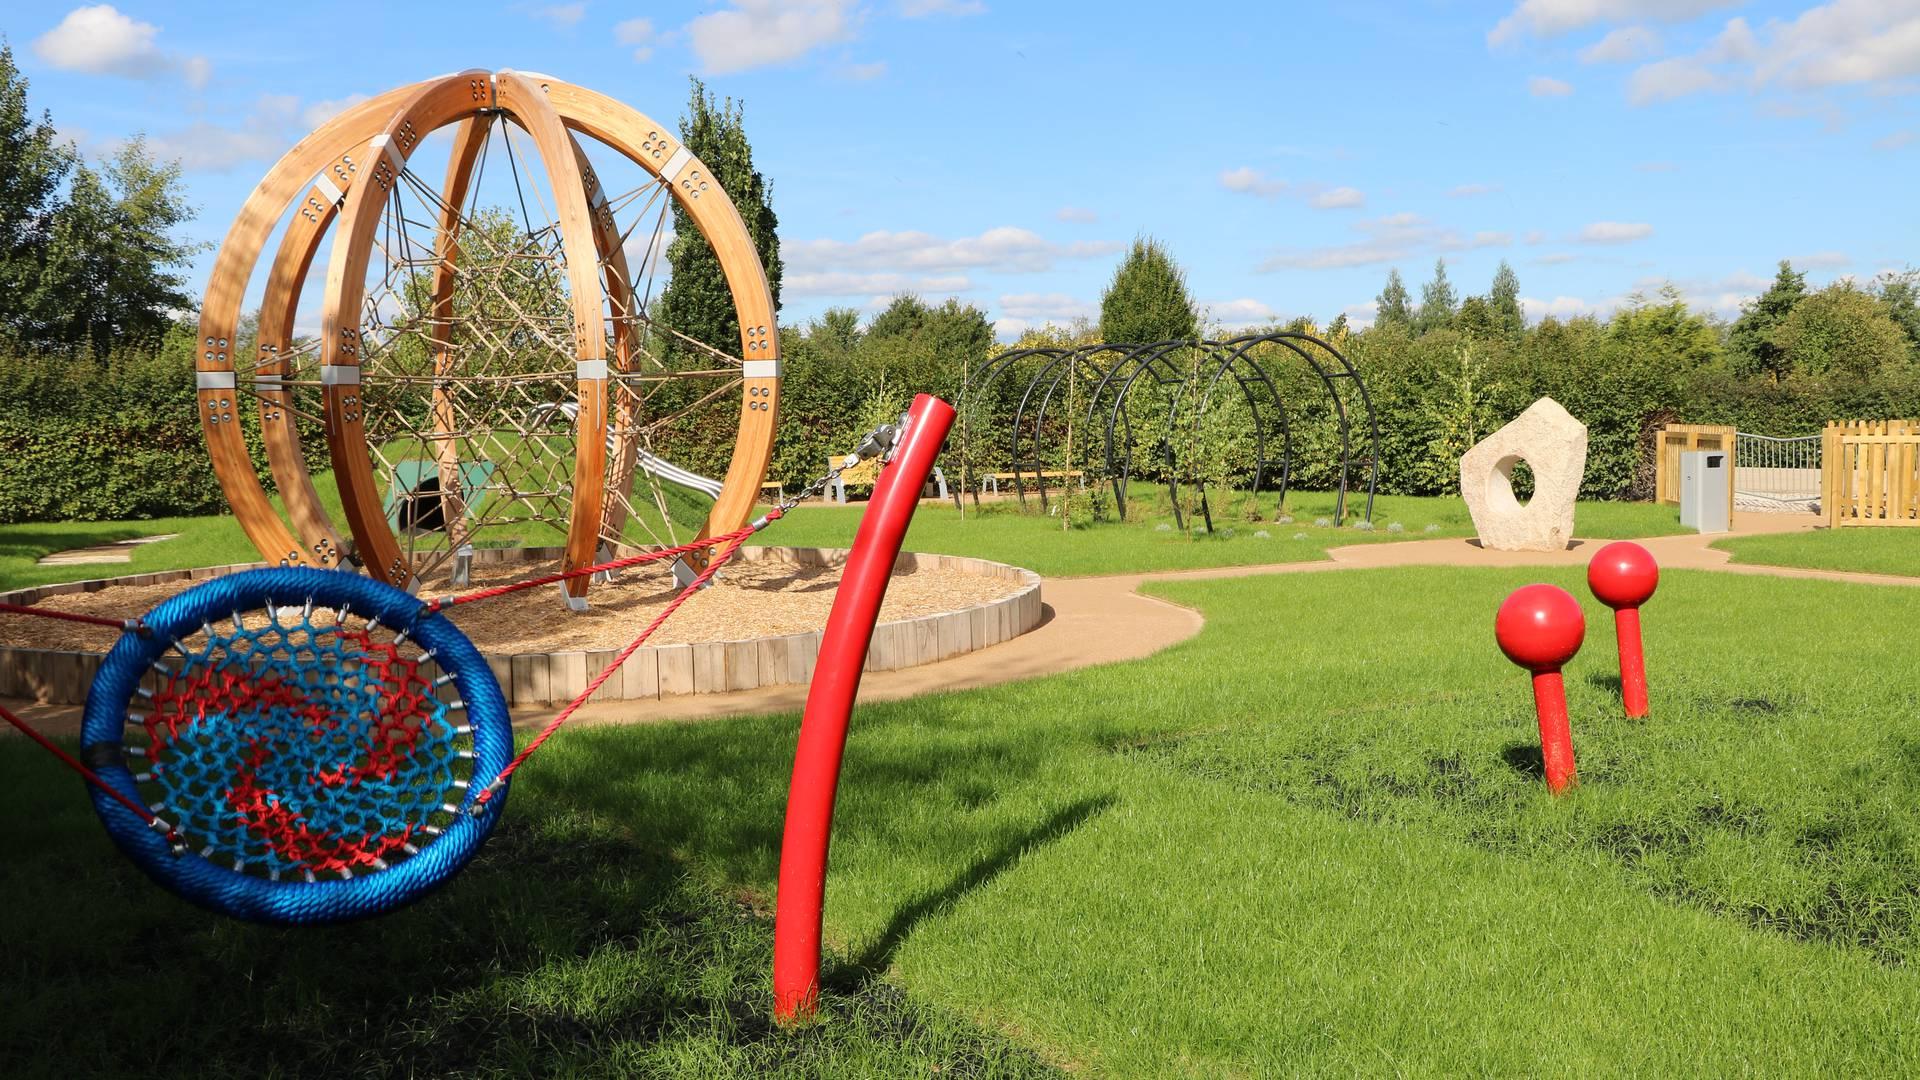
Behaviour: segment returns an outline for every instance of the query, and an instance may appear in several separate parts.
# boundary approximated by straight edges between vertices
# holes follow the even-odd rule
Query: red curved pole
[[[784,1022],[812,1014],[817,1001],[826,864],[833,811],[849,720],[880,606],[912,515],[956,413],[951,405],[924,393],[913,400],[906,433],[891,462],[881,470],[861,522],[826,625],[802,721],[788,803],[778,882],[773,975],[776,1019]]]

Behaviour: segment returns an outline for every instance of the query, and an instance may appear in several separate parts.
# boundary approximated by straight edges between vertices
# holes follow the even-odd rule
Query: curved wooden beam
[[[329,260],[322,334],[322,377],[327,436],[344,512],[369,575],[404,589],[418,587],[413,571],[386,519],[370,458],[361,393],[361,312],[374,232],[411,153],[427,133],[494,105],[494,81],[484,74],[451,76],[419,85],[408,95],[370,144],[364,178],[348,194]]]
[[[247,286],[267,239],[292,200],[319,175],[335,183],[352,180],[364,158],[353,150],[371,136],[360,132],[415,90],[405,86],[349,108],[290,149],[270,171],[243,206],[220,247],[202,302],[196,363],[200,419],[218,481],[240,525],[265,559],[287,565],[329,565],[305,551],[274,509],[255,472],[238,424],[232,350]]]
[[[568,534],[561,568],[566,573],[592,565],[598,551],[605,495],[608,367],[598,253],[579,151],[547,96],[551,85],[512,71],[501,71],[495,76],[496,101],[530,133],[546,166],[567,264],[566,269],[575,327],[576,369],[575,468]],[[589,580],[583,575],[562,583],[570,606],[584,610]]]
[[[703,538],[740,527],[750,517],[771,457],[777,422],[781,371],[779,334],[769,285],[746,225],[726,193],[714,182],[707,167],[682,146],[666,126],[605,95],[543,76],[528,75],[540,81],[566,125],[607,144],[650,173],[669,182],[676,201],[684,209],[718,257],[732,295],[741,328],[741,356],[745,362],[741,411],[734,451],[721,491],[700,534]]]

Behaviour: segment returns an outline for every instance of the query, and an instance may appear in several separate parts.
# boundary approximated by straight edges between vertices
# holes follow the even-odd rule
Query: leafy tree
[[[899,293],[870,323],[865,333],[867,339],[881,339],[899,337],[911,337],[918,334],[927,322],[930,310],[916,293]]]
[[[1512,340],[1519,340],[1525,328],[1524,314],[1520,303],[1519,284],[1517,276],[1507,261],[1502,259],[1493,279],[1489,297],[1489,303],[1494,317],[1503,335]]]
[[[101,357],[128,343],[156,341],[172,324],[172,313],[194,306],[180,271],[203,246],[175,240],[171,232],[194,216],[181,191],[179,163],[158,164],[150,157],[143,140],[136,137],[97,170],[83,163],[75,167],[66,201],[54,211],[38,279],[25,300],[34,333],[26,340],[43,348],[69,350],[85,346]]]
[[[808,327],[807,338],[826,355],[845,356],[853,352],[861,338],[858,313],[854,308],[834,307],[828,309]]]
[[[1397,268],[1391,268],[1383,291],[1377,297],[1376,317],[1374,325],[1378,327],[1397,326],[1410,329],[1413,324],[1413,316],[1408,292]]]
[[[1343,311],[1329,324],[1325,337],[1327,341],[1337,346],[1341,344],[1351,333],[1347,314]]]
[[[783,266],[780,254],[776,215],[771,205],[770,185],[754,166],[751,147],[744,130],[742,105],[730,98],[718,103],[697,77],[692,82],[688,115],[681,120],[680,132],[684,145],[697,156],[737,207],[765,271],[777,312],[779,308]],[[684,209],[676,202],[674,207],[675,237],[666,254],[673,273],[656,309],[658,318],[671,327],[709,345],[730,353],[740,349],[741,339],[737,316],[719,260]]]
[[[1849,281],[1840,281],[1802,299],[1771,332],[1768,344],[1777,351],[1780,371],[1800,376],[1840,376],[1864,379],[1896,372],[1910,361],[1909,338],[1881,303]]]
[[[1116,271],[1101,299],[1100,335],[1107,341],[1117,343],[1185,339],[1197,336],[1198,312],[1187,288],[1184,274],[1162,244],[1150,237],[1137,237]]]
[[[26,303],[37,285],[61,185],[77,163],[71,145],[58,142],[50,115],[44,112],[35,121],[27,102],[28,81],[18,72],[10,47],[0,40],[0,335],[25,343],[35,343],[45,335]]]
[[[1501,321],[1497,318],[1490,300],[1486,296],[1468,296],[1461,304],[1453,325],[1467,338],[1478,341],[1498,339],[1506,336]]]
[[[1421,304],[1415,319],[1415,332],[1425,333],[1451,326],[1457,314],[1457,296],[1447,276],[1444,259],[1436,259],[1434,277],[1423,287]]]
[[[1805,274],[1793,270],[1789,261],[1781,260],[1775,280],[1767,291],[1745,306],[1741,315],[1733,325],[1729,339],[1735,371],[1741,376],[1764,375],[1777,384],[1788,372],[1781,349],[1773,342],[1773,332],[1806,295]]]
[[[1907,334],[1910,346],[1920,356],[1920,283],[1915,282],[1920,273],[1909,269],[1904,271],[1884,273],[1878,277],[1870,288],[1870,292],[1877,297],[1889,315]]]

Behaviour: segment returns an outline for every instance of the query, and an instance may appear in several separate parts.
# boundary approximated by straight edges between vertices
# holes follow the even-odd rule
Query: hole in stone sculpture
[[[1498,460],[1488,478],[1487,494],[1489,507],[1508,511],[1524,509],[1534,493],[1534,478],[1529,463],[1518,455],[1509,455]]]

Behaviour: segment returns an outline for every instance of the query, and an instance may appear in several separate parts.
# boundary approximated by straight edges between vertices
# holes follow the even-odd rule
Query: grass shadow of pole
[[[841,991],[857,991],[889,967],[900,946],[921,922],[951,907],[969,893],[987,884],[1030,853],[1058,841],[1117,802],[1113,795],[1106,795],[1077,801],[1054,812],[1042,825],[1012,839],[962,871],[946,885],[915,898],[896,912],[879,938],[862,953],[834,966],[821,980],[826,987]]]

